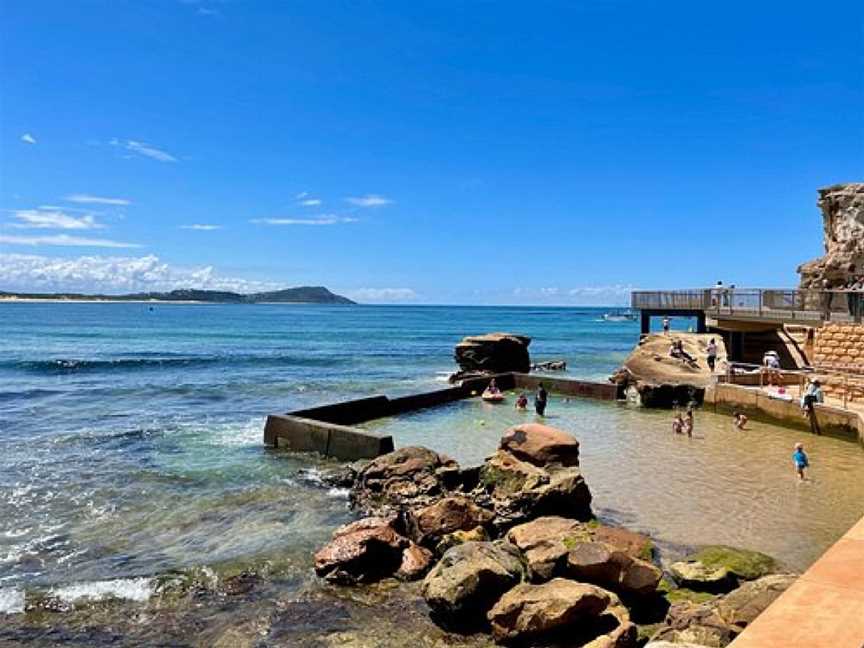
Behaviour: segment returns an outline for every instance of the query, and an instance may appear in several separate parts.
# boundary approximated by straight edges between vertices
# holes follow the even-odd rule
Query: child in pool
[[[794,448],[793,459],[798,477],[801,481],[805,480],[805,469],[809,467],[809,460],[807,455],[804,451],[803,444],[799,442],[795,444]]]
[[[694,421],[693,409],[688,409],[686,413],[686,417],[683,424],[683,432],[687,434],[688,437],[693,437]]]
[[[515,407],[518,410],[527,410],[528,400],[527,396],[523,391],[516,400]]]
[[[733,412],[734,424],[738,429],[742,430],[746,430],[746,425],[749,420],[747,416],[737,411]]]
[[[684,429],[684,420],[679,412],[673,420],[672,427],[673,433],[678,434],[682,434]]]

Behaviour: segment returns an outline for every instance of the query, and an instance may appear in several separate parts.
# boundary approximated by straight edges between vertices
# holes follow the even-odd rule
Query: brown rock
[[[449,482],[459,475],[458,464],[450,458],[423,447],[406,447],[376,458],[359,471],[351,496],[352,504],[368,513],[386,512],[406,506],[426,505],[447,490]]]
[[[443,536],[458,531],[466,531],[489,524],[494,517],[493,513],[478,506],[471,500],[463,496],[451,496],[445,497],[430,505],[421,509],[413,511],[410,515],[409,528],[416,542],[430,546],[437,544]]]
[[[579,466],[579,443],[573,436],[568,433],[549,426],[535,423],[529,423],[516,426],[507,431],[502,438],[499,447],[519,459],[541,467],[551,464],[559,464],[565,466]]]
[[[408,546],[408,540],[396,532],[392,525],[393,519],[370,517],[341,527],[334,532],[332,540],[315,554],[314,563],[316,574],[329,581],[345,584],[373,581],[393,574],[401,565],[403,549]]]
[[[513,642],[541,641],[558,636],[565,631],[572,630],[577,631],[592,624],[606,609],[611,601],[611,595],[598,587],[564,579],[557,578],[542,584],[520,584],[504,594],[487,615],[495,640]]]
[[[468,542],[482,542],[490,539],[488,534],[483,526],[478,526],[473,529],[465,531],[461,530],[443,536],[435,548],[437,554],[442,555],[449,549],[454,546]]]
[[[570,576],[578,580],[597,584],[619,592],[644,596],[655,591],[662,577],[662,571],[652,564],[629,555],[609,544],[598,542],[581,542],[573,546],[567,556],[567,569]]]
[[[413,543],[403,550],[401,563],[395,575],[398,579],[407,581],[420,579],[428,571],[432,564],[434,556],[430,550]]]
[[[582,540],[590,540],[590,533],[585,524],[571,519],[555,516],[545,516],[524,524],[519,525],[509,530],[506,536],[508,540],[522,551],[528,567],[530,577],[535,581],[545,581],[556,575],[563,575],[569,545]]]

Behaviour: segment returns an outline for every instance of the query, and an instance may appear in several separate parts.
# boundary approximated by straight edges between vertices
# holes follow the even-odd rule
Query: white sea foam
[[[0,614],[13,614],[23,612],[25,607],[25,592],[17,588],[0,588]]]
[[[350,489],[346,488],[339,488],[333,487],[328,490],[327,495],[330,497],[341,499],[347,499],[350,493]]]
[[[68,602],[72,602],[83,599],[98,600],[109,598],[124,599],[139,602],[146,602],[154,592],[154,588],[151,578],[143,578],[120,579],[104,581],[97,581],[77,584],[51,589],[50,594]]]

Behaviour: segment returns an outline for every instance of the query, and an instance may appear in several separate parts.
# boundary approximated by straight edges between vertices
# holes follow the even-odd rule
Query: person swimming
[[[799,442],[794,445],[793,461],[799,480],[803,481],[806,479],[805,475],[805,471],[809,466],[809,459],[804,450],[803,444]]]
[[[742,413],[735,411],[737,412],[733,412],[734,425],[741,430],[746,430],[746,425],[749,420],[747,416]]]
[[[518,397],[515,404],[515,408],[518,410],[523,410],[523,411],[527,409],[528,401],[528,397],[523,391]]]

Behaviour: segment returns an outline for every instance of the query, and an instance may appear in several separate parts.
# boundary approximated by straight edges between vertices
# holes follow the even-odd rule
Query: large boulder
[[[462,372],[479,372],[492,374],[497,373],[515,372],[526,373],[530,371],[531,364],[528,349],[532,338],[506,333],[489,333],[489,334],[465,337],[455,347],[455,359]]]
[[[678,333],[671,335],[657,333],[643,337],[627,358],[622,367],[610,379],[623,388],[629,399],[647,407],[671,407],[675,404],[683,406],[691,402],[702,403],[705,388],[713,382],[713,376],[706,361],[708,343],[713,338],[718,347],[718,359],[722,361],[727,356],[722,337],[712,334]],[[695,364],[689,364],[668,354],[673,340],[681,341],[686,352],[697,360]]]
[[[594,583],[621,593],[644,596],[655,592],[662,577],[662,571],[653,564],[631,556],[611,545],[601,542],[578,542],[567,553],[567,572],[571,577],[584,582]]]
[[[574,543],[590,539],[591,535],[586,524],[576,520],[555,516],[546,516],[511,528],[505,537],[521,551],[527,565],[530,578],[534,581],[544,581],[563,574],[565,570],[567,554]]]
[[[568,433],[546,425],[534,423],[527,423],[510,428],[501,439],[499,447],[521,460],[526,461],[537,466],[544,467],[551,464],[559,464],[565,466],[579,466],[579,443],[573,436]]]
[[[332,540],[314,555],[314,567],[317,575],[331,582],[343,584],[350,584],[373,581],[393,574],[400,567],[403,557],[403,551],[409,544],[408,539],[396,532],[393,518],[369,517],[341,527],[333,533]]]
[[[496,514],[495,524],[499,528],[504,528],[545,515],[560,515],[586,521],[592,517],[590,491],[578,467],[539,466],[520,460],[505,450],[499,450],[481,467],[480,478],[481,487],[490,498]]]
[[[822,212],[823,218],[825,256],[803,264],[798,269],[801,279],[801,288],[820,290],[826,287],[832,289],[842,287],[851,277],[864,272],[864,182],[833,185],[819,190],[818,205]]]
[[[560,644],[565,642],[567,646],[618,647],[632,646],[636,628],[630,621],[627,612],[615,595],[598,587],[565,579],[557,578],[542,584],[520,584],[506,593],[487,614],[495,640],[503,642],[524,644],[547,643]]]
[[[735,631],[740,632],[749,625],[788,588],[797,580],[798,576],[793,574],[775,574],[762,577],[745,583],[739,587],[716,601],[716,608],[718,616]]]
[[[505,537],[522,552],[531,579],[536,582],[548,580],[556,576],[566,576],[579,581],[595,584],[621,593],[642,596],[654,593],[662,577],[662,570],[642,558],[650,555],[651,541],[646,536],[624,529],[620,529],[553,516],[546,516],[512,528]]]
[[[501,596],[521,580],[524,571],[518,553],[508,543],[467,542],[450,548],[435,567],[428,573],[423,582],[422,593],[427,603],[440,619],[447,622],[463,620],[477,614],[484,615]]]
[[[710,545],[678,562],[673,563],[670,567],[670,572],[680,586],[691,590],[718,593],[731,591],[742,581],[753,580],[777,571],[779,566],[773,558],[760,552],[721,545]]]
[[[423,447],[405,447],[376,458],[360,470],[351,493],[352,504],[364,512],[380,514],[410,506],[429,505],[450,488],[457,486],[461,477],[458,464],[450,458]]]
[[[482,527],[490,523],[495,516],[492,512],[482,508],[465,496],[447,496],[428,506],[413,510],[409,517],[409,528],[415,541],[429,547],[434,547],[446,536],[458,531],[470,531],[478,527]]]

